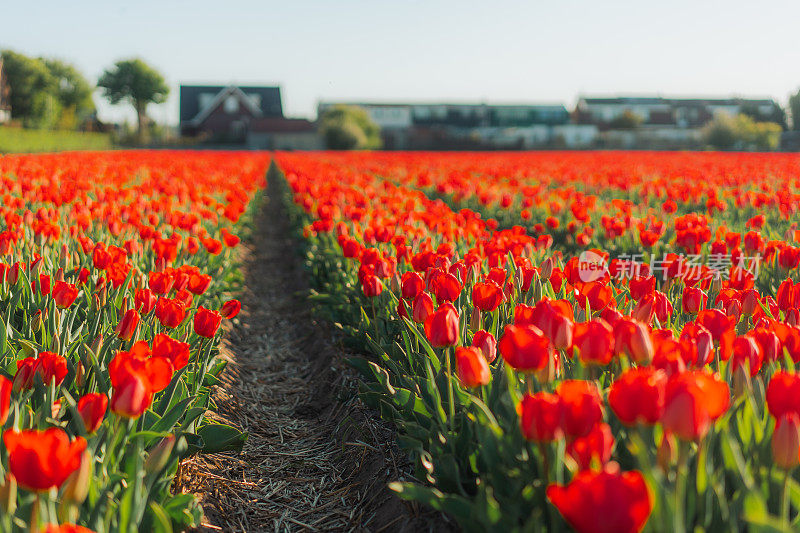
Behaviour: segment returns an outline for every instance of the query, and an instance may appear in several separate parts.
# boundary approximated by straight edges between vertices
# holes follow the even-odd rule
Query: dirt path
[[[387,482],[404,478],[411,469],[404,453],[395,448],[393,432],[355,397],[356,384],[353,372],[343,364],[344,355],[326,325],[316,322],[302,298],[308,287],[288,233],[287,221],[279,201],[267,201],[258,220],[254,240],[245,246],[243,261],[246,288],[239,323],[228,331],[222,352],[230,360],[222,385],[215,395],[220,418],[250,433],[242,454],[217,454],[196,458],[184,464],[180,485],[183,491],[200,494],[206,515],[203,531],[435,531],[451,529],[439,514],[398,500],[386,487]]]

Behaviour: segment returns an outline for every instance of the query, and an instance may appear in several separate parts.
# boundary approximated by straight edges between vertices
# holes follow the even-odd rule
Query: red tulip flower
[[[458,347],[455,351],[455,358],[456,374],[463,385],[468,388],[474,388],[488,384],[491,380],[491,372],[485,358],[479,349],[472,347]]]
[[[165,298],[161,297],[158,301],[155,308],[155,314],[163,326],[173,329],[177,327],[184,320],[186,313],[184,306],[177,300]]]
[[[10,408],[10,399],[13,387],[13,382],[4,376],[0,376],[0,426],[2,426],[7,420]]]
[[[404,273],[401,279],[401,297],[407,300],[412,300],[425,289],[425,282],[419,274],[415,272],[410,271],[405,273]]]
[[[481,282],[474,284],[472,291],[472,301],[474,306],[480,310],[490,312],[495,310],[503,301],[504,297],[502,288],[495,283],[491,282]]]
[[[589,433],[594,426],[603,419],[603,403],[598,388],[593,382],[581,380],[565,380],[558,385],[556,392],[562,400],[563,409],[562,427],[567,437],[582,437]]]
[[[800,416],[800,375],[780,370],[774,373],[769,382],[766,392],[767,407],[771,415],[777,419],[779,419],[787,414],[795,414]]]
[[[534,372],[545,368],[553,354],[553,347],[549,340],[537,326],[527,325],[520,326],[514,325],[507,325],[498,343],[498,347],[505,361],[513,369],[524,372]]]
[[[101,425],[106,413],[108,405],[108,398],[105,394],[95,393],[88,393],[79,399],[77,403],[77,409],[84,423],[87,433],[94,433]]]
[[[539,392],[534,394],[526,394],[517,406],[517,412],[519,416],[520,429],[523,435],[527,440],[535,442],[549,442],[561,438],[563,434],[561,423],[563,416],[563,406],[560,396],[545,392]]]
[[[689,441],[701,439],[707,432],[713,422],[728,410],[730,402],[730,391],[727,383],[723,381],[715,374],[695,370],[686,372],[671,377],[667,384],[665,392],[665,409],[661,421],[664,429],[684,440]]]
[[[150,289],[140,289],[135,291],[134,300],[134,307],[143,314],[146,315],[154,309],[158,298],[156,296]]]
[[[487,331],[483,330],[479,330],[473,335],[472,346],[479,349],[488,363],[492,363],[496,357],[496,347],[497,343],[495,337]]]
[[[111,400],[111,410],[118,415],[127,418],[137,418],[143,414],[151,404],[153,395],[167,387],[172,377],[173,367],[170,361],[164,357],[151,357],[150,349],[144,341],[138,341],[129,352],[120,351],[109,365],[108,371],[114,391]]]
[[[384,288],[383,284],[377,276],[371,274],[363,277],[361,281],[362,283],[362,291],[364,295],[369,298],[373,298],[381,294]]]
[[[64,309],[72,305],[78,295],[79,290],[75,285],[61,281],[56,281],[52,291],[52,295],[56,304],[60,309]]]
[[[642,475],[637,471],[620,473],[618,466],[611,464],[599,472],[588,470],[580,471],[567,486],[552,484],[548,486],[546,491],[547,497],[571,526],[579,533],[636,533],[643,529],[652,510],[653,502],[652,497]]]
[[[774,463],[779,467],[789,471],[800,464],[800,417],[797,413],[791,412],[782,416],[777,420],[775,429],[772,438],[771,445]]]
[[[614,345],[614,334],[612,329],[603,319],[594,319],[589,322],[575,323],[572,346],[578,349],[580,360],[586,364],[592,364],[605,365],[610,363],[613,355]]]
[[[228,319],[232,319],[237,316],[241,309],[241,302],[236,299],[232,299],[225,302],[220,309],[219,312],[222,317]]]
[[[610,461],[615,441],[610,426],[604,423],[597,423],[590,431],[587,435],[573,439],[567,444],[566,453],[577,463],[579,470],[586,470],[597,466],[602,467]]]
[[[640,423],[650,425],[657,423],[663,416],[667,375],[664,371],[657,370],[652,367],[641,367],[628,370],[624,373],[612,384],[608,396],[608,401],[611,408],[623,424],[633,426]]]
[[[700,289],[695,287],[686,287],[683,292],[682,299],[682,308],[685,313],[696,315],[706,304],[708,296]]]
[[[2,436],[8,455],[9,470],[15,477],[20,486],[35,492],[41,492],[60,487],[71,473],[79,468],[82,456],[87,444],[81,436],[70,442],[68,434],[62,428],[50,428],[44,431],[30,430],[21,431],[7,430]]]
[[[161,333],[154,336],[152,344],[152,357],[160,357],[168,360],[172,365],[175,370],[179,370],[187,365],[190,355],[190,348],[189,344],[172,338],[165,334]]]
[[[128,309],[123,316],[123,317],[115,329],[115,333],[119,339],[127,341],[132,339],[137,330],[140,319],[138,312],[134,309]]]
[[[426,292],[420,292],[414,299],[412,305],[412,317],[415,322],[420,323],[424,323],[429,315],[433,313],[434,309],[434,304],[430,295]]]
[[[194,331],[200,336],[208,338],[213,338],[219,328],[222,318],[222,316],[216,311],[207,309],[201,306],[198,309],[194,317]]]
[[[433,347],[442,347],[451,346],[457,344],[459,337],[459,315],[455,308],[452,304],[446,303],[440,306],[436,311],[432,313],[425,319],[424,328],[427,338]]]

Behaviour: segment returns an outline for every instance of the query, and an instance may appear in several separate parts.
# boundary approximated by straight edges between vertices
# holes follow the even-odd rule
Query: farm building
[[[181,85],[179,101],[180,111],[180,131],[182,136],[195,137],[212,144],[238,145],[254,149],[317,149],[323,146],[314,124],[308,120],[284,117],[279,87]]]
[[[432,150],[473,149],[525,149],[557,144],[579,147],[590,144],[596,132],[594,126],[570,124],[570,114],[562,104],[529,104],[507,105],[440,103],[357,103],[348,102],[344,104],[364,108],[375,123],[380,126],[385,148],[390,149]],[[322,102],[317,106],[320,116],[328,108],[341,102]]]

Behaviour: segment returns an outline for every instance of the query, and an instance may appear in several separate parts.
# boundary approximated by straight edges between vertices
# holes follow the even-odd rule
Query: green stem
[[[781,508],[781,519],[784,524],[789,524],[790,517],[789,496],[789,483],[791,471],[790,469],[786,469],[784,473],[784,478],[782,491]]]
[[[455,413],[454,402],[454,394],[452,380],[452,368],[449,347],[445,347],[444,354],[446,367],[448,402],[448,427],[452,432]]]
[[[680,441],[679,448],[679,458],[676,473],[675,502],[675,524],[674,531],[677,533],[683,533],[686,531],[685,516],[685,496],[687,480],[686,470],[688,451],[688,443]]]

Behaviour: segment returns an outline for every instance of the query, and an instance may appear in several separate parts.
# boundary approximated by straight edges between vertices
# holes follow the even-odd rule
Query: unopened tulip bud
[[[545,280],[549,280],[552,274],[553,270],[553,262],[551,257],[547,257],[540,265],[540,274],[541,278]]]
[[[106,305],[107,301],[107,295],[108,291],[107,289],[107,285],[104,285],[99,294],[100,306],[103,307]]]
[[[722,289],[722,280],[721,276],[715,276],[712,280],[710,285],[709,292],[711,294],[718,295]]]
[[[665,433],[663,436],[657,451],[657,462],[662,471],[666,473],[675,462],[677,458],[675,438],[669,433]]]
[[[543,289],[541,279],[537,276],[534,281],[533,297],[536,302],[541,301],[543,294]]]
[[[91,345],[90,348],[95,355],[99,354],[99,352],[102,348],[104,339],[102,332],[96,336]]]
[[[740,364],[734,369],[733,376],[733,392],[734,398],[739,398],[745,394],[752,390],[751,380],[749,371],[745,367],[745,365]]]
[[[161,471],[166,465],[168,459],[173,449],[175,442],[175,436],[171,434],[162,439],[153,449],[150,453],[145,463],[145,471],[148,473],[156,473]]]
[[[64,274],[64,270],[63,268],[59,268],[56,273],[55,277],[55,281],[59,281],[63,282],[65,279]]]
[[[391,278],[390,287],[392,291],[396,294],[399,294],[401,290],[401,281],[399,273],[396,272],[394,276]]]
[[[83,387],[85,384],[85,371],[82,362],[78,361],[76,365],[76,371],[75,382],[78,387]]]
[[[742,297],[742,307],[741,311],[743,315],[752,316],[759,307],[758,300],[759,302],[758,293],[754,290],[750,289],[745,292]]]
[[[777,421],[771,444],[772,446],[773,462],[779,467],[783,469],[790,470],[800,464],[800,418],[794,413],[790,413],[783,416]]]
[[[101,308],[101,302],[99,297],[96,293],[92,295],[92,310],[97,311]]]
[[[40,310],[35,313],[31,320],[31,326],[34,331],[40,331],[42,327],[44,319],[43,320],[42,311]]]
[[[84,451],[81,457],[80,467],[67,477],[62,489],[62,496],[64,500],[79,504],[83,503],[87,496],[92,472],[92,456],[88,451]]]
[[[480,308],[474,307],[471,315],[470,320],[469,326],[472,331],[478,331],[481,327],[482,323],[481,318],[481,313]]]
[[[551,383],[557,376],[557,359],[559,356],[558,352],[553,351],[553,353],[547,356],[547,364],[541,369],[535,372],[534,374],[540,383]]]
[[[69,249],[64,242],[61,247],[59,258],[59,262],[62,270],[66,270],[68,267],[69,258],[70,256]]]
[[[9,472],[8,471],[2,484],[0,484],[0,507],[9,515],[13,515],[16,510],[17,502],[17,483],[14,475]]]

